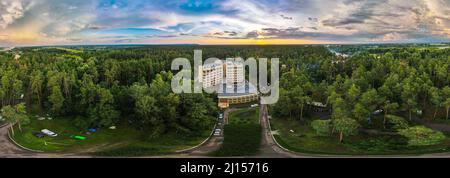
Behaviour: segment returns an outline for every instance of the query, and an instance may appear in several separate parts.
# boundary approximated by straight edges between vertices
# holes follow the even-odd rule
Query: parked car
[[[42,133],[51,137],[55,137],[59,135],[47,129],[42,129],[41,131]]]
[[[251,107],[252,108],[258,107],[260,105],[256,104],[252,104]]]
[[[375,111],[372,113],[375,115],[382,113],[384,111],[381,109],[379,109]]]
[[[215,129],[214,134],[214,136],[220,136],[221,132],[221,129]]]
[[[41,132],[34,132],[32,133],[35,137],[40,138],[42,138],[46,135]]]

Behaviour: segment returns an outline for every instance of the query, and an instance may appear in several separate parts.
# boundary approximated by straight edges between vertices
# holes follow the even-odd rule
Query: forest
[[[181,57],[192,59],[194,49],[202,49],[204,58],[215,57],[222,59],[229,57],[279,58],[281,63],[280,96],[279,102],[270,108],[275,116],[304,122],[315,115],[311,110],[310,102],[322,102],[330,108],[329,117],[332,121],[332,132],[340,133],[340,141],[344,136],[353,134],[357,128],[368,127],[375,112],[383,111],[383,128],[390,128],[394,122],[409,122],[415,120],[449,119],[450,101],[450,49],[434,47],[429,45],[380,45],[376,46],[346,45],[329,46],[319,45],[240,46],[209,46],[189,45],[157,46],[130,46],[75,46],[53,47],[28,47],[16,48],[11,51],[0,52],[0,96],[3,112],[8,111],[6,119],[19,124],[27,122],[27,115],[36,114],[48,114],[56,116],[73,118],[73,124],[80,128],[96,126],[106,127],[124,123],[130,123],[137,129],[148,134],[151,139],[166,133],[195,134],[200,130],[211,127],[218,112],[216,94],[175,94],[171,92],[170,81],[176,71],[170,71],[170,64],[173,59]],[[333,51],[349,54],[347,56],[334,55]],[[395,116],[407,118],[399,121]],[[324,122],[319,124],[325,125],[330,123]]]
[[[130,124],[148,135],[149,139],[154,138],[166,133],[175,133],[185,135],[196,135],[206,129],[210,129],[214,123],[218,110],[215,102],[216,98],[205,94],[174,94],[171,90],[170,83],[173,73],[167,70],[170,66],[171,60],[178,56],[187,54],[188,49],[180,49],[170,50],[166,47],[150,48],[83,48],[62,48],[42,47],[40,48],[22,48],[0,54],[0,76],[1,80],[0,89],[1,105],[4,109],[2,114],[8,122],[20,124],[29,122],[28,116],[36,114],[71,118],[74,125],[81,129],[100,127],[108,127],[124,123]]]
[[[343,142],[345,136],[357,135],[363,130],[374,129],[379,133],[385,133],[403,136],[409,138],[410,145],[432,145],[444,140],[445,136],[440,132],[421,126],[421,123],[438,121],[448,123],[450,106],[450,50],[446,47],[438,47],[427,45],[339,45],[328,47],[334,51],[350,54],[346,56],[340,55],[331,56],[325,53],[319,60],[297,60],[287,59],[287,64],[282,70],[282,76],[280,80],[280,99],[277,104],[273,106],[272,111],[278,117],[290,120],[298,120],[303,123],[309,123],[318,135],[328,136],[337,134],[340,141]],[[312,102],[320,102],[327,106],[327,112],[314,112],[311,105]],[[376,118],[381,118],[381,124],[375,125]]]

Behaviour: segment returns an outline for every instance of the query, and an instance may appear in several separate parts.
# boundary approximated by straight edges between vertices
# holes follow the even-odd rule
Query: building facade
[[[245,75],[244,64],[240,62],[226,61],[215,61],[214,63],[210,63],[200,66],[199,74],[199,78],[202,83],[203,88],[208,88],[215,87],[215,90],[218,94],[218,106],[221,108],[228,108],[230,104],[234,104],[245,103],[254,101],[258,100],[258,93],[255,87],[251,84],[245,80]]]
[[[240,83],[244,82],[245,77],[244,72],[244,67],[243,63],[234,62],[230,61],[227,61],[225,64],[226,82],[230,84],[233,83]]]
[[[203,88],[207,88],[214,87],[222,83],[223,78],[224,74],[224,66],[222,62],[218,61],[215,61],[217,62],[206,64],[205,64],[202,66],[200,66],[199,74],[199,78],[202,83]]]
[[[219,88],[218,93],[218,106],[221,108],[227,108],[232,104],[249,103],[247,102],[257,101],[259,98],[258,92],[255,86],[250,83],[246,81],[244,82],[231,84],[229,83],[224,83],[223,82],[222,87]]]

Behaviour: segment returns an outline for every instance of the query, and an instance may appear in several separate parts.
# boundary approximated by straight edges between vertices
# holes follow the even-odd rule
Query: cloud
[[[17,0],[2,0],[0,3],[0,28],[4,29],[9,25],[13,23],[18,19],[24,16],[24,7],[22,6],[22,2]]]
[[[288,20],[293,20],[293,18],[291,17],[286,16],[282,14],[280,15],[283,19]]]
[[[387,42],[396,42],[401,41],[407,39],[408,39],[408,35],[395,32],[393,33],[388,33],[383,35],[379,38],[374,40],[374,41]]]
[[[259,36],[258,31],[255,30],[255,31],[248,32],[246,36],[246,38],[258,38]]]
[[[308,17],[308,20],[314,22],[318,22],[318,18]]]
[[[226,31],[219,31],[208,33],[210,34],[203,35],[203,37],[208,37],[224,39],[245,39],[245,37],[238,36],[238,33],[234,31],[230,31],[224,30]]]
[[[355,32],[365,32],[377,35],[386,35],[384,39],[402,34],[412,38],[437,35],[443,38],[449,39],[450,35],[444,31],[450,27],[448,12],[450,5],[448,1],[442,0],[431,1],[419,0],[411,0],[406,2],[391,0],[384,0],[383,2],[368,0],[343,1],[333,13],[332,11],[328,17],[321,21],[322,25],[331,29],[340,29],[347,30],[348,33]]]
[[[246,35],[247,38],[266,39],[315,39],[322,40],[332,38],[337,39],[341,39],[349,36],[347,36],[331,34],[320,32],[303,31],[302,28],[295,28],[291,27],[289,28],[265,28],[263,29],[250,32]]]
[[[242,40],[249,39],[306,39],[333,42],[386,42],[391,41],[408,42],[412,41],[423,42],[431,42],[450,41],[450,0],[411,0],[407,1],[389,0],[248,0],[225,0],[221,1],[205,0],[185,0],[181,1],[169,0],[100,0],[84,1],[62,0],[0,0],[0,45],[13,44],[55,44],[78,43],[84,44],[99,43],[134,42],[138,43],[150,40],[155,43],[159,40],[165,43],[172,42],[186,43],[190,40],[203,42],[236,39]]]

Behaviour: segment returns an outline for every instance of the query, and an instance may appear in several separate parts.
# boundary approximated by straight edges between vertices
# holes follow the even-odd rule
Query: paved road
[[[205,143],[198,147],[194,149],[187,151],[183,152],[181,155],[179,154],[178,156],[206,156],[210,153],[217,150],[220,147],[223,142],[224,137],[223,136],[223,132],[225,132],[223,128],[224,124],[227,123],[228,119],[229,113],[233,111],[233,109],[227,109],[224,111],[223,120],[218,122],[222,123],[217,125],[217,128],[222,129],[222,133],[218,136],[211,136]]]
[[[434,157],[439,158],[450,158],[450,152],[444,153],[437,153],[418,155],[385,155],[363,156],[365,155],[357,156],[349,156],[329,155],[307,154],[298,153],[284,150],[277,145],[272,137],[272,133],[269,126],[268,111],[266,105],[261,105],[260,110],[260,122],[262,129],[262,137],[260,150],[260,154],[249,157],[266,158],[302,158],[325,157],[335,157],[337,158],[342,157],[365,158],[381,158],[385,157],[402,158],[406,157],[419,158],[423,157],[424,158]],[[215,150],[219,148],[223,140],[223,137],[212,137],[209,141],[202,146],[189,152],[181,154],[177,154],[158,156],[156,157],[207,157],[207,153]],[[224,117],[227,121],[229,113],[234,110],[226,110]],[[439,130],[450,129],[450,126],[445,126],[445,128],[434,128]]]
[[[450,152],[438,153],[434,153],[418,155],[376,155],[370,156],[362,155],[358,156],[358,155],[354,156],[342,155],[330,155],[308,154],[298,153],[284,150],[277,145],[273,139],[269,126],[268,111],[266,105],[261,105],[261,113],[263,113],[261,116],[261,124],[263,132],[263,142],[261,148],[263,153],[259,156],[266,157],[279,157],[298,158],[302,158],[325,157],[337,157],[337,158],[341,157],[364,158],[381,158],[385,157],[394,158],[406,158],[404,157],[413,158],[450,158]],[[424,123],[424,125],[428,126],[435,129],[445,131],[450,131],[450,126],[446,125],[438,124],[438,126]]]
[[[88,156],[83,155],[67,154],[47,153],[37,153],[29,151],[24,150],[20,148],[14,144],[9,140],[8,133],[9,126],[5,126],[0,128],[0,158],[20,158],[24,157],[31,158],[51,158],[66,157],[70,158],[81,157],[90,157]]]
[[[433,123],[429,121],[423,119],[417,118],[419,117],[414,117],[413,120],[414,121],[432,129],[441,131],[446,132],[450,132],[450,125],[438,123]]]
[[[274,142],[270,128],[269,129],[268,113],[266,105],[261,105],[260,110],[260,122],[262,130],[262,138],[260,150],[262,152],[257,156],[261,157],[276,158],[296,157],[299,155],[295,155],[291,153],[287,152],[283,150]]]
[[[290,152],[283,149],[278,146],[273,139],[272,134],[270,130],[267,107],[266,105],[261,105],[260,110],[260,120],[262,131],[261,151],[259,155],[249,157],[272,158],[296,158],[319,157],[349,157],[349,156],[327,155],[313,155]],[[18,147],[8,139],[8,126],[0,128],[0,158],[10,157],[17,158],[25,157],[38,158],[80,158],[93,157],[88,155],[72,154],[50,153],[37,153],[24,150]],[[150,158],[177,158],[181,157],[186,158],[199,158],[208,157],[208,153],[217,150],[223,142],[223,135],[219,136],[213,136],[200,146],[194,149],[183,152],[166,155],[147,157]],[[403,155],[372,156],[350,156],[352,157],[428,157],[445,157],[450,158],[450,153],[433,153],[435,154],[413,155],[409,156]],[[228,118],[229,112],[233,110],[226,110],[224,114],[225,121]]]
[[[9,140],[8,136],[8,132],[9,126],[5,126],[0,128],[0,158],[9,158],[7,157],[16,158],[26,157],[35,158],[55,158],[66,157],[70,158],[87,157],[95,157],[93,156],[85,155],[81,155],[78,153],[69,154],[55,153],[40,153],[24,150],[13,143]],[[219,148],[223,141],[223,133],[219,136],[211,136],[205,143],[198,147],[191,150],[184,151],[180,153],[176,153],[172,154],[157,156],[150,156],[150,158],[156,158],[160,157],[164,158],[179,157],[207,157],[209,153],[214,151]],[[226,121],[230,112],[234,110],[229,109],[224,111],[224,120]],[[223,130],[223,123],[217,127]]]
[[[7,133],[9,126],[5,125],[4,126],[0,128],[0,146],[1,144],[0,153],[0,157],[7,157],[15,155],[27,154],[27,151],[25,151],[17,147],[9,141],[7,134]]]

